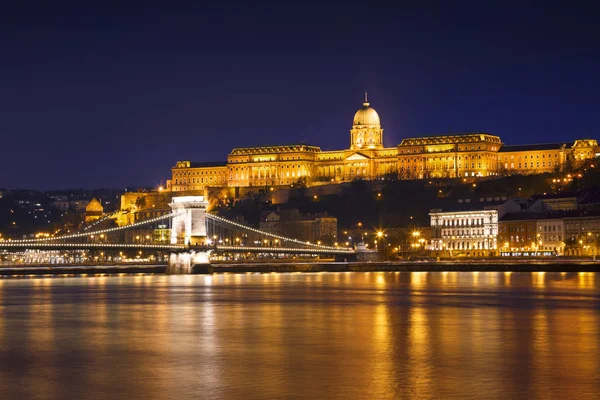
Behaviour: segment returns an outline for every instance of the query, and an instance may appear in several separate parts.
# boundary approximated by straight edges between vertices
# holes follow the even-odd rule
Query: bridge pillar
[[[189,251],[191,252],[174,253],[170,255],[169,261],[166,272],[168,274],[200,274],[213,273],[213,269],[209,261],[210,251]]]
[[[204,196],[181,196],[179,197],[173,197],[172,201],[169,205],[176,215],[172,220],[171,239],[171,244],[182,243],[188,245],[194,245],[203,244],[206,238],[206,225],[205,218],[206,208],[209,203],[205,201]]]

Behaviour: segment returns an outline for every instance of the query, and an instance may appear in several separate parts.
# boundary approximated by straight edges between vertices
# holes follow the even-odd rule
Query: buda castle
[[[310,185],[329,182],[344,182],[359,179],[371,180],[379,179],[471,178],[515,174],[536,174],[560,170],[568,159],[575,163],[600,155],[600,147],[595,139],[582,139],[572,142],[524,145],[505,145],[498,136],[487,133],[472,133],[404,138],[396,147],[383,147],[383,130],[379,115],[370,105],[365,94],[365,100],[361,108],[355,113],[350,134],[350,147],[344,150],[322,151],[319,147],[303,144],[238,148],[233,149],[224,162],[204,162],[178,161],[172,169],[172,178],[167,181],[167,191],[203,191],[210,187],[258,187],[290,185],[303,178]]]

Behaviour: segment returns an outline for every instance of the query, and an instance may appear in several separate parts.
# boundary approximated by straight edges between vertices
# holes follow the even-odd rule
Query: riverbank
[[[0,267],[0,276],[31,276],[54,275],[72,275],[117,274],[136,274],[140,273],[155,274],[164,274],[166,270],[166,265],[123,265],[101,266],[80,265],[78,266],[45,266],[41,265],[33,266],[22,266]]]
[[[191,269],[194,274],[233,273],[293,273],[302,272],[306,273],[325,272],[442,272],[446,271],[515,272],[600,272],[600,262],[584,260],[512,260],[486,261],[448,261],[426,262],[414,261],[396,262],[331,262],[309,263],[300,262],[284,263],[243,263],[227,264],[223,263],[208,265],[196,265]],[[0,276],[76,275],[115,274],[165,274],[167,270],[166,265],[124,265],[102,266],[24,266],[0,267]]]
[[[194,274],[245,273],[268,273],[317,272],[410,272],[428,271],[432,272],[455,271],[483,271],[542,272],[600,272],[600,262],[596,261],[558,260],[503,260],[503,262],[479,261],[463,261],[457,262],[444,261],[432,262],[407,261],[403,262],[332,262],[310,263],[297,262],[291,263],[249,263],[196,265],[191,269]],[[0,267],[0,276],[78,275],[113,274],[164,274],[167,270],[166,265],[106,265],[92,266],[88,265],[66,266],[28,266]]]
[[[464,261],[457,261],[421,262],[417,261],[395,262],[335,262],[313,263],[291,263],[287,264],[275,263],[263,263],[215,264],[208,266],[195,266],[194,273],[265,273],[320,272],[414,272],[425,271],[432,272],[455,271],[483,271],[541,272],[600,272],[600,261],[583,261],[571,260],[567,261],[525,260],[502,260],[502,262],[478,261]]]

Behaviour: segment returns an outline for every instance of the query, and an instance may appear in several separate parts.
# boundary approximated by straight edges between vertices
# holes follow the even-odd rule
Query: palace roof
[[[211,162],[190,162],[190,167],[193,168],[212,167],[216,167],[227,166],[227,162],[225,161],[213,161]]]
[[[500,137],[483,132],[479,132],[477,133],[468,133],[458,134],[440,135],[404,138],[399,146],[421,145],[440,144],[448,144],[463,143],[480,142],[484,141],[488,142],[501,143]]]
[[[321,151],[320,147],[310,145],[302,144],[292,144],[288,145],[280,145],[262,146],[256,147],[234,148],[230,154],[231,155],[263,154],[281,153],[302,152],[311,152],[315,153]]]
[[[569,148],[573,146],[573,142],[569,142],[567,143],[554,143],[538,144],[516,145],[505,145],[500,148],[499,152],[506,152],[525,151],[548,150],[558,150],[564,148]]]

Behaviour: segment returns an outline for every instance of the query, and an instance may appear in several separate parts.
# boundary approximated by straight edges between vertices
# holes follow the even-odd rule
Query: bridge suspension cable
[[[172,218],[180,214],[180,212],[175,213],[171,213],[141,221],[131,224],[119,227],[109,228],[99,230],[77,233],[46,238],[28,239],[13,240],[12,242],[25,243],[32,243],[50,241],[70,239],[80,238],[98,234],[109,233],[115,232],[149,224],[160,221],[166,219]]]
[[[83,227],[82,228],[80,231],[84,231],[88,230],[94,226],[99,224],[105,221],[111,217],[119,213],[119,211],[115,211],[115,212],[108,214],[105,216]]]
[[[254,233],[274,238],[279,240],[283,242],[287,242],[315,249],[334,250],[339,250],[338,247],[315,244],[310,243],[296,239],[282,236],[268,232],[263,231],[250,227],[244,225],[213,214],[206,213],[206,219],[210,220],[235,227],[244,230]]]

